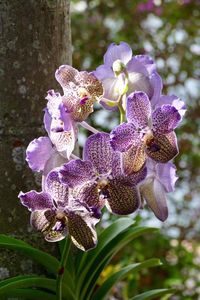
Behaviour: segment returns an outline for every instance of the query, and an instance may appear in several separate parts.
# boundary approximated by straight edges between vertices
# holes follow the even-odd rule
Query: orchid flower
[[[140,205],[140,200],[137,187],[138,182],[144,179],[146,175],[146,169],[145,167],[137,173],[133,173],[128,177],[122,173],[121,166],[120,153],[115,153],[112,149],[109,142],[110,138],[108,133],[98,133],[90,136],[87,140],[84,149],[83,160],[73,160],[59,168],[59,171],[61,182],[74,189],[80,189],[81,193],[83,197],[81,201],[85,202],[89,194],[93,203],[101,203],[101,206],[106,205],[111,212],[120,215],[130,214],[138,209]]]
[[[75,199],[71,190],[71,189],[65,185],[61,184],[58,175],[59,175],[57,169],[53,169],[48,175],[45,182],[45,190],[39,193],[33,190],[26,193],[20,192],[19,196],[21,203],[31,211],[31,225],[35,228],[43,233],[45,239],[50,242],[55,242],[64,239],[69,234],[73,243],[79,248],[84,251],[88,250],[95,247],[97,242],[97,236],[94,227],[99,221],[100,215],[97,211],[98,207],[90,207],[85,203],[80,203],[79,198],[81,198],[80,192]]]
[[[57,80],[63,88],[64,95],[62,97],[62,101],[67,112],[70,113],[71,119],[76,122],[81,122],[85,120],[89,115],[89,114],[93,112],[93,103],[97,100],[102,96],[103,92],[103,87],[100,81],[92,74],[85,71],[80,72],[74,68],[68,65],[63,65],[56,71],[55,76]]]
[[[111,145],[114,150],[117,151],[123,152],[124,172],[128,174],[139,171],[144,164],[147,157],[149,157],[158,162],[165,163],[169,161],[178,154],[178,149],[176,136],[173,130],[177,127],[181,119],[181,116],[176,108],[171,105],[163,105],[152,112],[150,100],[144,92],[133,92],[127,99],[127,109],[126,114],[128,123],[124,123],[116,127],[111,133]],[[126,161],[132,162],[127,165]]]
[[[105,108],[110,109],[116,108],[122,96],[124,101],[128,95],[134,91],[138,90],[143,91],[151,98],[155,98],[160,92],[162,88],[162,82],[160,77],[156,71],[155,64],[149,56],[145,55],[132,56],[132,50],[128,44],[122,41],[119,45],[112,43],[107,50],[104,56],[104,64],[100,66],[93,72],[96,77],[102,82],[104,89],[103,99],[102,97],[101,103]]]
[[[167,164],[157,163],[149,158],[147,161],[147,175],[143,182],[141,183],[140,187],[140,191],[142,200],[146,200],[147,204],[152,210],[157,218],[162,221],[166,220],[168,216],[168,211],[166,193],[174,191],[175,183],[178,178],[176,175],[176,169],[174,165],[170,162],[166,163]]]

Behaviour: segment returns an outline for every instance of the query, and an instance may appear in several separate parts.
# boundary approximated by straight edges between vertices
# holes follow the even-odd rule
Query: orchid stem
[[[66,239],[65,242],[64,247],[62,253],[62,254],[58,271],[57,276],[57,286],[56,290],[57,300],[61,300],[64,298],[62,297],[63,291],[63,279],[66,266],[66,264],[68,260],[71,244],[70,240]]]
[[[84,122],[79,123],[82,127],[92,132],[92,133],[96,133],[95,134],[99,132],[99,131],[94,128],[95,127],[90,126],[87,122],[83,121]]]
[[[118,100],[118,107],[120,114],[120,124],[124,122],[125,120],[125,113],[124,109],[122,105],[122,96],[120,96]]]

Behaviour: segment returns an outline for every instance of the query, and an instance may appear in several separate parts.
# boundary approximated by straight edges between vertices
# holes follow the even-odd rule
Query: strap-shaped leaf
[[[47,300],[55,300],[56,295],[54,294],[43,291],[38,290],[34,289],[11,289],[7,290],[0,294],[3,296],[9,297],[19,297],[24,299],[35,300],[40,300],[38,299]]]
[[[151,290],[147,292],[145,292],[130,299],[128,300],[144,300],[157,299],[157,298],[165,295],[169,295],[169,296],[175,293],[178,290],[172,289],[154,289],[156,290]]]
[[[119,234],[108,243],[101,251],[98,255],[96,255],[94,260],[82,281],[80,277],[79,280],[77,288],[77,293],[79,297],[79,299],[89,299],[89,294],[90,296],[93,292],[96,282],[104,268],[109,262],[116,253],[120,250],[127,244],[135,238],[143,234],[152,232],[158,229],[153,228],[143,227],[133,227],[131,226],[124,231]],[[84,270],[83,271],[85,274]]]
[[[54,257],[52,255],[48,254],[45,252],[33,247],[27,243],[23,241],[1,234],[0,237],[0,247],[18,251],[30,257],[45,267],[51,273],[57,274],[58,269],[59,265],[59,261]]]
[[[55,293],[56,289],[56,280],[54,279],[50,279],[42,277],[34,276],[18,276],[16,277],[11,278],[1,281],[0,284],[0,294],[4,294],[7,291],[12,289],[27,288],[33,287],[38,288],[44,288]]]
[[[159,259],[150,259],[139,263],[131,264],[123,268],[119,271],[113,274],[106,280],[103,283],[98,289],[96,293],[94,294],[92,298],[96,300],[102,300],[108,293],[113,286],[128,273],[132,271],[138,271],[144,268],[147,268],[156,266],[161,265],[161,263]]]

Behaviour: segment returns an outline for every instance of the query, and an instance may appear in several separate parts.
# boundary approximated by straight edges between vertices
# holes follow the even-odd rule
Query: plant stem
[[[58,271],[57,278],[57,288],[56,290],[57,300],[62,300],[62,292],[63,278],[67,261],[68,259],[71,244],[69,238],[65,240],[64,248],[63,249],[61,258]]]
[[[120,114],[120,124],[124,122],[125,118],[125,113],[122,103],[123,96],[124,95],[120,96],[117,102],[118,102],[118,107]]]

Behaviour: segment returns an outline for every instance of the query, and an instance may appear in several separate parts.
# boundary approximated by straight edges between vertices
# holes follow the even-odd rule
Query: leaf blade
[[[130,299],[128,300],[146,300],[155,299],[155,298],[169,294],[170,295],[174,294],[177,290],[175,289],[155,289],[157,290],[153,290],[145,292],[139,295],[137,295]]]
[[[59,265],[59,261],[56,258],[49,254],[32,246],[25,242],[2,234],[0,234],[0,247],[18,251],[30,257],[45,267],[50,273],[57,274],[58,269]]]

